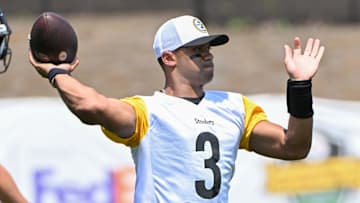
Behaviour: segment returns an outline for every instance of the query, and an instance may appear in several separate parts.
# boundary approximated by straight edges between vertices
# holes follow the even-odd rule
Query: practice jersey
[[[238,149],[243,148],[249,150],[249,140],[253,127],[259,122],[267,119],[265,114],[260,107],[243,95],[235,93],[218,91],[206,91],[204,97],[198,105],[181,98],[170,96],[160,92],[156,92],[151,96],[139,96],[123,99],[134,107],[137,115],[136,128],[134,135],[129,138],[124,139],[103,128],[103,132],[111,139],[131,147],[132,154],[136,168],[136,181],[134,203],[194,203],[209,202],[224,203],[228,202],[228,196],[231,180],[233,176]]]

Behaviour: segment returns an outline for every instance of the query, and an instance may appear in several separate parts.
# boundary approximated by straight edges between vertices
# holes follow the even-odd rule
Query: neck
[[[165,89],[161,89],[160,92],[165,93],[165,94],[181,98],[189,101],[195,104],[199,104],[204,96],[205,96],[205,94],[203,91],[202,93],[199,97],[198,95],[192,96],[179,96],[172,94],[167,93],[167,92],[170,92]]]
[[[204,91],[202,87],[201,87],[197,89],[190,87],[183,87],[175,88],[168,86],[161,91],[164,93],[168,95],[175,96],[175,97],[188,98],[198,98],[203,97],[204,93]]]

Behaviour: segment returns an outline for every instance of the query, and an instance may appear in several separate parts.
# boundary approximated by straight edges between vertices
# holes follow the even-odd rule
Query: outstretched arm
[[[27,201],[24,197],[20,192],[9,172],[2,166],[0,164],[0,202],[7,203],[26,203]]]
[[[271,157],[288,160],[293,160],[305,158],[310,150],[312,138],[313,122],[313,117],[311,87],[311,80],[315,75],[318,69],[320,61],[323,55],[325,48],[320,45],[320,40],[308,39],[304,52],[302,52],[300,40],[297,36],[294,40],[294,47],[293,51],[288,45],[284,45],[285,53],[285,68],[289,76],[287,95],[287,100],[288,110],[290,114],[287,130],[279,125],[266,121],[259,122],[254,128],[250,140],[250,149],[260,154]]]
[[[51,82],[58,91],[62,99],[69,109],[73,113],[83,122],[87,124],[98,124],[102,126],[123,138],[130,137],[133,133],[135,129],[136,117],[134,109],[128,104],[117,99],[108,98],[98,92],[92,88],[81,83],[69,74],[79,65],[79,60],[77,59],[71,64],[61,64],[57,66],[50,63],[38,63],[33,57],[31,52],[29,52],[29,60],[32,65],[38,72],[41,76],[46,78],[50,77]],[[53,74],[57,71],[62,73],[57,74]]]

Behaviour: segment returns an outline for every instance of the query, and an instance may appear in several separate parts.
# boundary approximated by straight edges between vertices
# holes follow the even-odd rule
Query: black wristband
[[[55,76],[59,74],[64,74],[71,75],[71,72],[67,70],[59,68],[55,68],[57,67],[53,68],[48,72],[48,77],[49,81],[54,88],[55,86]]]
[[[293,116],[297,118],[308,118],[313,116],[314,112],[312,106],[313,102],[312,97],[312,90],[311,92],[312,85],[311,80],[295,81],[293,81],[289,79],[287,82],[287,103],[288,113]]]

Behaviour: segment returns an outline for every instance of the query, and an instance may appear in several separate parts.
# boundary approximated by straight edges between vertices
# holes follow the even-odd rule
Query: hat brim
[[[198,39],[193,40],[183,45],[183,47],[196,46],[197,46],[209,43],[211,47],[212,46],[215,46],[222,45],[228,42],[229,41],[229,37],[227,35],[223,34],[218,34],[220,35],[211,35],[203,37],[198,38]]]

